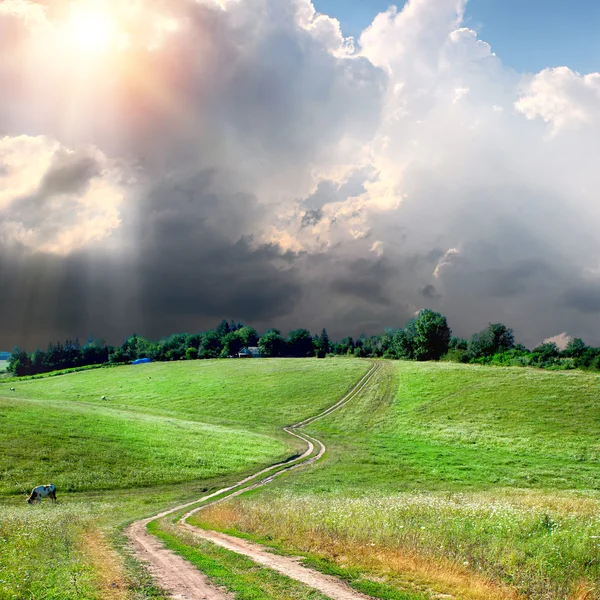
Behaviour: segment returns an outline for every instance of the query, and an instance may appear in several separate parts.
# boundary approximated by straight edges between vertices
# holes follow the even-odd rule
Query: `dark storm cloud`
[[[576,287],[568,291],[564,297],[564,306],[571,308],[581,313],[591,315],[600,313],[600,286],[595,285],[593,286],[588,285],[584,286],[579,285]]]
[[[393,277],[397,274],[396,270],[389,260],[382,258],[377,260],[359,259],[339,264],[340,270],[331,282],[331,289],[338,294],[353,296],[361,300],[372,302],[385,306],[392,303],[390,284]]]
[[[322,220],[323,216],[323,211],[320,209],[313,209],[315,210],[310,210],[305,213],[302,219],[301,227],[304,228],[316,225]]]
[[[428,300],[435,300],[440,298],[441,296],[437,291],[434,285],[428,283],[421,291],[421,295]]]
[[[54,158],[53,162],[48,171],[44,176],[39,191],[39,196],[44,197],[59,194],[80,194],[84,193],[92,178],[101,174],[101,167],[96,158],[82,153],[65,153],[64,151],[58,153]]]

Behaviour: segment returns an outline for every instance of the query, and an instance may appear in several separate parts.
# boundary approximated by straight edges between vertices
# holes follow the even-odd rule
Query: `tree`
[[[253,327],[245,326],[236,331],[236,333],[240,339],[244,348],[252,347],[256,347],[258,344],[258,333]]]
[[[231,332],[231,328],[229,324],[226,320],[222,320],[220,324],[217,326],[216,331],[216,335],[221,339],[222,339],[228,334]]]
[[[309,331],[305,329],[296,329],[298,330],[291,331],[288,336],[288,352],[290,356],[297,357],[305,357],[314,356],[313,340]]]
[[[419,312],[418,316],[414,323],[414,336],[412,340],[414,354],[414,358],[420,361],[435,360],[439,360],[443,355],[447,353],[451,336],[451,331],[444,316],[431,310],[427,309]]]
[[[402,359],[415,359],[415,348],[414,341],[416,334],[415,321],[411,320],[407,324],[404,330],[399,328],[394,334],[392,340],[392,346],[391,353],[395,358]]]
[[[29,375],[31,371],[31,362],[29,356],[25,351],[21,350],[17,347],[15,347],[12,352],[8,364],[8,371],[18,376]]]
[[[261,337],[258,343],[262,355],[266,357],[278,357],[283,355],[286,348],[286,343],[279,330],[275,329],[270,329]]]
[[[221,339],[217,333],[212,330],[204,335],[202,345],[199,354],[199,358],[204,359],[209,359],[218,358],[222,352],[223,346]]]
[[[468,344],[467,352],[470,359],[477,359],[494,355],[494,354],[505,352],[514,348],[515,343],[513,330],[500,323],[496,324],[489,324],[488,327],[472,337]]]
[[[187,360],[196,360],[198,357],[198,349],[194,347],[188,347],[186,351],[186,352],[185,356]]]
[[[336,354],[342,355],[353,354],[354,350],[354,341],[352,337],[344,337],[336,346]]]
[[[452,336],[449,345],[449,349],[454,350],[462,350],[466,351],[468,347],[468,341],[462,338]]]
[[[327,332],[325,328],[323,328],[321,335],[316,335],[313,339],[314,354],[319,358],[324,358],[330,351],[330,345],[329,338]]]
[[[542,344],[534,349],[532,353],[533,362],[538,362],[542,363],[555,358],[559,357],[560,352],[557,346],[554,342]]]
[[[564,356],[572,358],[578,358],[582,356],[585,351],[587,347],[581,338],[576,338],[569,341],[563,353]]]
[[[242,349],[244,345],[238,331],[232,331],[223,338],[222,342],[223,344],[223,348],[221,352],[221,358],[233,357],[237,357],[239,353]]]

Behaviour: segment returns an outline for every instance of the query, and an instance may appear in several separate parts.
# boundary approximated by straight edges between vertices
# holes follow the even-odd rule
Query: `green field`
[[[593,600],[600,597],[600,377],[589,373],[506,369],[439,363],[386,362],[368,386],[344,408],[306,428],[327,445],[325,459],[310,468],[297,470],[254,492],[198,513],[194,523],[247,536],[273,546],[276,551],[304,555],[308,565],[341,577],[370,596],[392,600],[419,600],[446,597],[461,599]],[[193,498],[297,451],[280,429],[336,402],[366,371],[370,363],[353,359],[305,360],[195,361],[93,370],[56,377],[0,383],[0,544],[0,598],[86,598],[136,600],[162,597],[140,567],[109,550],[124,543],[118,532],[124,523]],[[191,540],[166,521],[152,525],[156,535],[242,599],[273,600],[322,597],[309,589],[210,544]],[[59,504],[30,507],[23,502],[27,489],[50,480],[59,486]]]
[[[517,593],[526,598],[600,598],[600,517],[600,394],[600,379],[595,375],[572,372],[553,373],[520,369],[502,369],[449,364],[420,363],[389,363],[366,393],[344,410],[307,428],[328,445],[328,459],[310,469],[284,478],[260,492],[199,513],[196,523],[245,532],[287,551],[308,553],[312,558],[353,566],[372,577],[382,578],[394,587],[450,593],[465,598],[508,598]]]
[[[281,427],[316,413],[343,396],[370,366],[366,362],[350,360],[312,360],[230,361],[201,361],[92,370],[56,377],[0,383],[0,498],[2,514],[0,521],[0,598],[145,598],[157,593],[137,568],[125,568],[121,559],[113,560],[114,577],[123,582],[116,589],[107,578],[106,544],[120,543],[116,528],[129,520],[156,513],[159,509],[190,499],[294,453],[296,448],[281,431]],[[50,482],[57,484],[59,503],[30,507],[23,501],[32,486]]]

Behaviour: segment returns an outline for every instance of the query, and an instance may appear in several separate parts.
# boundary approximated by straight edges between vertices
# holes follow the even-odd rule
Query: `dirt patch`
[[[97,530],[92,530],[87,532],[82,541],[81,552],[93,567],[98,588],[101,593],[102,600],[128,600],[129,581],[119,557],[110,545],[101,531]]]

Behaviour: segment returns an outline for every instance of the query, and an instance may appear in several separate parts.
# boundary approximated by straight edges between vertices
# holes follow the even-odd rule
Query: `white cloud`
[[[567,126],[598,125],[600,116],[600,73],[594,73],[583,76],[566,67],[561,67],[550,69],[546,69],[532,77],[526,85],[524,94],[515,104],[516,109],[530,119],[540,118],[550,124],[555,133]]]

